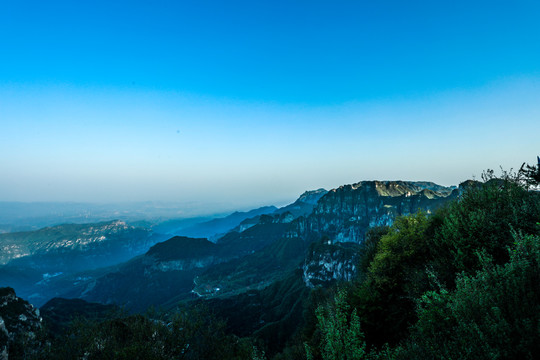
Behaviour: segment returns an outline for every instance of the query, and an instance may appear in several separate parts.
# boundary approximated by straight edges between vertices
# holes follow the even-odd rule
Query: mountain
[[[221,253],[224,257],[238,258],[259,250],[279,239],[284,233],[288,229],[289,225],[294,219],[293,215],[288,212],[277,215],[262,215],[257,218],[257,223],[240,231],[236,229],[228,233],[216,241],[220,247]]]
[[[156,244],[146,253],[123,264],[116,269],[96,279],[90,279],[85,284],[85,288],[79,296],[88,301],[112,304],[125,305],[130,311],[144,311],[151,305],[161,305],[168,302],[172,297],[176,297],[180,300],[192,297],[191,293],[193,280],[203,269],[221,260],[217,255],[217,245],[205,239],[200,238],[174,237],[166,241]]]
[[[230,259],[241,258],[248,254],[256,253],[269,244],[275,243],[284,233],[293,219],[289,212],[274,217],[267,215],[261,215],[260,223],[240,233],[234,232],[228,233],[216,243],[211,242],[206,239],[177,236],[154,245],[145,253],[113,268],[99,276],[86,276],[82,281],[80,275],[77,279],[77,285],[69,286],[72,292],[68,295],[107,304],[121,304],[133,311],[144,311],[149,305],[162,305],[192,298],[196,295],[192,292],[195,279],[206,269],[214,268],[219,269],[219,264]],[[55,284],[56,279],[50,283]],[[60,293],[56,296],[64,296]]]
[[[26,271],[25,275],[33,278],[34,289],[40,289],[39,295],[27,292],[27,297],[38,303],[44,301],[43,292],[53,296],[76,297],[106,304],[122,304],[132,311],[144,311],[149,305],[172,306],[177,302],[198,297],[205,299],[236,296],[247,291],[261,290],[299,270],[303,275],[303,282],[309,287],[326,284],[353,276],[360,246],[366,231],[373,226],[391,225],[396,216],[410,214],[422,209],[428,213],[459,195],[459,190],[427,182],[385,181],[365,181],[326,191],[322,189],[305,192],[292,204],[280,209],[268,207],[245,213],[237,213],[190,227],[194,232],[221,229],[238,224],[214,242],[198,237],[177,236],[156,244],[148,231],[128,239],[117,238],[113,241],[107,241],[115,234],[129,233],[135,235],[139,230],[121,222],[102,223],[97,225],[75,225],[43,229],[48,236],[45,240],[32,234],[21,235],[17,247],[14,241],[0,242],[8,251],[10,279],[16,276],[12,264],[19,264],[38,272]],[[90,259],[104,258],[120,250],[127,254],[131,248],[138,248],[139,253],[134,252],[121,263],[102,262],[107,268],[63,274],[51,267],[51,262],[44,261],[66,254],[59,263],[65,268],[75,268],[70,262],[84,263]],[[67,240],[65,231],[73,235]]]
[[[242,234],[232,232],[206,259],[200,259],[190,251],[197,247],[196,242],[207,241],[202,239],[194,240],[187,244],[174,238],[150,249],[151,246],[166,238],[147,229],[136,228],[121,221],[114,221],[94,224],[65,224],[28,232],[0,234],[0,278],[0,282],[15,287],[20,294],[39,306],[50,298],[59,296],[70,297],[88,296],[103,301],[115,301],[126,302],[127,297],[105,296],[109,288],[104,279],[114,280],[140,273],[139,268],[145,267],[146,279],[151,278],[155,281],[163,281],[168,284],[175,283],[173,279],[166,279],[170,274],[165,268],[181,271],[180,281],[176,283],[183,290],[178,292],[179,297],[189,296],[194,275],[199,273],[200,264],[188,270],[177,267],[194,257],[205,265],[241,256],[256,250],[282,233],[283,224],[262,224]],[[269,206],[246,212],[237,212],[225,217],[197,224],[198,218],[181,220],[183,224],[189,224],[192,231],[216,231],[229,230],[247,217],[259,216],[276,211],[275,207]],[[151,249],[144,258],[144,264],[138,260],[129,260]],[[158,253],[169,257],[170,261],[156,257]],[[155,267],[146,267],[153,261],[157,262]],[[287,214],[283,214],[282,219],[291,217]],[[166,226],[174,225],[169,220]],[[97,285],[95,291],[89,288]]]
[[[8,284],[16,289],[19,294],[37,304],[41,304],[45,301],[64,292],[61,288],[67,285],[69,289],[77,278],[86,278],[96,269],[115,265],[126,261],[145,252],[153,245],[164,238],[148,230],[133,227],[121,221],[110,221],[93,224],[65,224],[29,232],[0,234],[0,284]]]
[[[413,213],[420,209],[430,212],[456,196],[459,192],[454,188],[447,188],[429,182],[379,181],[366,181],[326,191],[322,189],[305,193],[294,203],[271,214],[256,215],[256,223],[245,228],[237,227],[220,238],[214,243],[202,238],[176,237],[155,245],[143,255],[133,259],[98,277],[91,277],[79,288],[79,296],[88,301],[123,304],[133,311],[142,311],[150,305],[174,306],[175,302],[192,299],[196,296],[206,299],[235,296],[247,291],[261,290],[297,270],[302,271],[304,284],[311,287],[351,278],[356,272],[356,263],[365,232],[372,226],[390,225],[397,216]],[[297,216],[284,209],[306,209],[309,204],[310,212],[304,216]],[[241,217],[236,213],[236,221]]]
[[[309,215],[320,198],[327,193],[327,190],[321,188],[321,189],[304,192],[294,203],[288,205],[275,210],[275,211],[267,215],[281,215],[287,213],[293,218],[297,218],[301,216],[305,216]],[[259,223],[260,216],[249,218],[243,221],[235,228],[231,231],[242,232],[246,230],[246,229]]]
[[[385,181],[363,181],[355,184],[342,186],[331,190],[319,200],[311,215],[302,220],[297,222],[293,236],[300,236],[306,239],[315,239],[326,235],[334,242],[347,242],[362,243],[366,230],[375,226],[389,226],[397,216],[411,214],[421,210],[430,213],[450,200],[456,198],[460,192],[454,187],[445,187],[429,182]]]
[[[188,227],[177,229],[170,233],[190,237],[200,237],[207,238],[211,240],[215,240],[220,236],[238,226],[239,226],[242,221],[265,214],[270,214],[277,210],[277,208],[273,206],[267,206],[245,212],[235,212],[223,218],[218,218],[192,225]]]
[[[20,263],[24,262],[34,268],[49,268],[56,265],[58,271],[79,270],[104,266],[124,261],[145,251],[158,240],[150,231],[128,225],[122,221],[111,221],[92,224],[67,224],[44,228],[37,231],[0,234],[0,265],[4,265],[14,261]],[[68,252],[70,256],[65,256]]]
[[[380,181],[365,181],[354,184],[341,186],[324,194],[317,202],[309,216],[301,216],[287,223],[280,234],[275,234],[273,242],[267,241],[264,247],[243,257],[220,263],[208,269],[197,277],[194,291],[204,297],[228,296],[252,289],[260,289],[281,278],[294,269],[302,267],[304,262],[318,259],[314,262],[332,260],[324,266],[338,268],[342,266],[342,270],[330,269],[324,272],[316,271],[316,267],[308,266],[305,272],[317,278],[316,283],[328,283],[335,277],[352,276],[354,269],[345,271],[343,267],[350,267],[359,247],[354,247],[354,251],[343,246],[338,249],[345,255],[334,258],[318,252],[309,254],[306,261],[306,253],[312,243],[326,238],[330,245],[344,242],[361,244],[368,229],[375,226],[391,225],[397,216],[411,214],[421,209],[429,213],[459,195],[458,189],[443,187],[430,182]],[[319,250],[326,249],[320,245]],[[314,283],[308,279],[307,284]],[[252,238],[249,243],[256,242]]]
[[[287,212],[291,213],[295,218],[301,216],[306,216],[310,214],[320,198],[324,196],[328,191],[322,188],[318,189],[304,192],[295,202],[291,204],[276,210],[273,214],[281,214]]]

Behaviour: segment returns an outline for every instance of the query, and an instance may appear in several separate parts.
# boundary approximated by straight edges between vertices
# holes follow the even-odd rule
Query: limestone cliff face
[[[319,243],[313,243],[307,253],[303,267],[303,280],[307,287],[324,286],[336,281],[350,281],[356,276],[359,250],[359,245],[351,243],[339,243],[332,244],[330,240]]]
[[[459,189],[443,187],[430,182],[378,181],[364,181],[356,184],[342,186],[330,191],[320,199],[309,217],[298,219],[287,233],[288,238],[300,237],[307,241],[313,241],[307,253],[303,267],[303,276],[305,284],[309,287],[324,286],[334,281],[349,280],[356,276],[358,259],[360,248],[359,244],[363,242],[366,231],[370,228],[376,226],[391,226],[397,216],[411,214],[421,210],[430,213],[448,201],[457,197],[459,193]],[[326,239],[321,243],[320,238]]]
[[[397,216],[410,214],[423,210],[429,213],[441,206],[449,200],[458,196],[458,190],[444,187],[428,182],[382,181],[365,181],[354,184],[341,186],[330,191],[319,200],[311,215],[297,221],[287,234],[288,237],[301,237],[307,240],[315,240],[324,236],[328,236],[332,242],[346,242],[361,243],[364,239],[365,233],[370,227],[391,225]]]
[[[15,359],[23,356],[30,355],[32,350],[38,345],[36,339],[36,332],[42,327],[40,314],[38,309],[24,300],[16,296],[15,291],[11,288],[0,288],[0,359],[8,359],[11,354]],[[19,353],[23,350],[24,354]]]

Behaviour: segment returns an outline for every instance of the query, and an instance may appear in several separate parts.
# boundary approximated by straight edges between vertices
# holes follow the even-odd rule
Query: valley
[[[281,208],[269,206],[242,213],[237,212],[225,217],[186,223],[185,227],[174,227],[182,222],[166,220],[163,226],[159,224],[150,227],[136,226],[118,220],[89,224],[64,224],[32,231],[0,234],[0,285],[16,289],[6,294],[27,300],[27,308],[40,307],[44,318],[59,335],[68,330],[74,315],[102,322],[122,309],[128,317],[159,309],[160,316],[169,316],[202,306],[227,324],[224,331],[240,338],[257,339],[271,356],[291,347],[291,341],[308,329],[314,318],[306,318],[306,313],[331,300],[332,289],[369,278],[375,252],[381,250],[372,243],[391,233],[396,221],[420,216],[428,218],[445,211],[461,197],[484,187],[480,182],[466,181],[458,187],[446,187],[428,182],[382,181],[364,181],[328,190],[307,191],[291,204]],[[155,229],[174,229],[174,233],[160,234]],[[39,325],[21,325],[24,330]],[[201,233],[208,237],[189,237]]]

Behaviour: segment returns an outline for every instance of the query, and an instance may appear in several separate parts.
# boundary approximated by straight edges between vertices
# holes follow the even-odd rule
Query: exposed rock
[[[360,246],[352,243],[338,243],[332,244],[330,240],[323,240],[323,242],[313,243],[307,253],[303,268],[303,280],[307,287],[314,287],[320,285],[327,285],[336,281],[350,281],[357,275],[357,266],[359,259],[359,252]]]
[[[289,231],[287,236],[291,238],[301,237],[308,241],[312,241],[327,235],[333,242],[348,242],[361,243],[364,239],[365,233],[370,227],[391,225],[397,216],[411,214],[421,210],[430,213],[448,201],[458,196],[459,191],[454,188],[447,188],[428,182],[382,181],[365,181],[354,184],[341,186],[330,191],[319,200],[311,215],[304,219],[300,218]]]
[[[16,296],[15,291],[11,288],[7,287],[5,288],[0,288],[0,358],[7,360],[10,355],[15,358],[30,354],[37,349],[39,343],[36,337],[36,332],[42,328],[42,321],[39,310],[24,300]]]
[[[321,188],[321,189],[309,191],[304,192],[295,202],[291,204],[276,210],[274,214],[279,214],[283,213],[288,212],[292,214],[295,219],[301,216],[308,216],[312,212],[314,207],[322,196],[324,196],[328,191]]]
[[[297,201],[300,201],[308,204],[315,205],[316,205],[320,198],[325,195],[328,191],[322,188],[316,190],[306,191],[299,197]]]

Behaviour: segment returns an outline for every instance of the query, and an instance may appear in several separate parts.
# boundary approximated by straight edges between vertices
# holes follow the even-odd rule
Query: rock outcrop
[[[421,210],[430,213],[448,201],[457,197],[460,192],[454,188],[448,188],[429,182],[380,181],[365,181],[354,184],[341,186],[330,191],[319,200],[312,213],[306,218],[300,218],[287,234],[289,238],[301,237],[309,242],[319,239],[323,236],[329,237],[332,242],[344,242],[363,243],[365,232],[370,228],[376,226],[390,226],[397,216],[411,214]]]
[[[351,281],[356,275],[359,256],[360,245],[352,243],[338,243],[332,244],[330,240],[324,240],[321,242],[313,243],[308,250],[303,267],[303,280],[307,287],[324,286],[336,281]]]
[[[8,359],[10,356],[14,358],[21,358],[31,354],[40,345],[35,335],[42,328],[42,321],[39,310],[24,300],[16,296],[15,291],[10,287],[0,288],[0,359]]]

